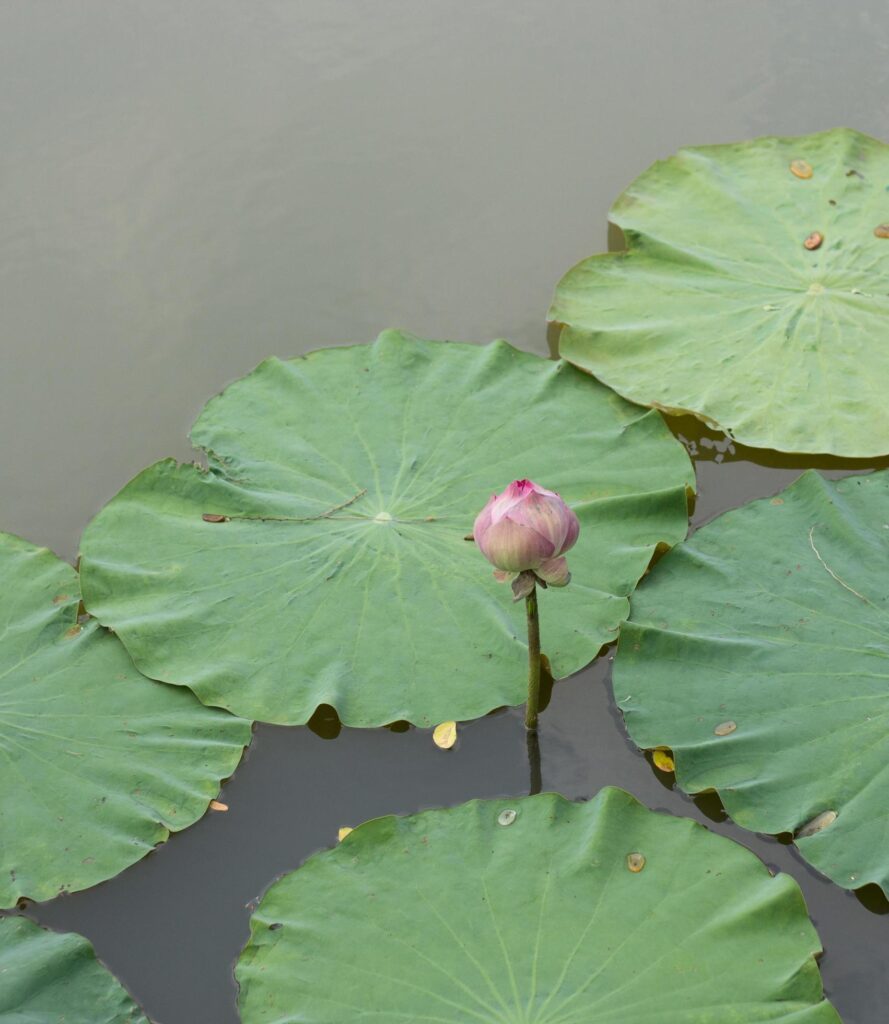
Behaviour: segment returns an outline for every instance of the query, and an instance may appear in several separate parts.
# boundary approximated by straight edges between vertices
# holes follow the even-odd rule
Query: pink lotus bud
[[[496,568],[495,575],[501,582],[511,578],[517,573],[532,572],[545,586],[565,586],[570,578],[566,560],[562,555],[575,544],[579,531],[579,523],[575,514],[556,493],[545,489],[529,480],[517,480],[510,484],[501,495],[493,495],[475,520],[473,538],[484,555]]]

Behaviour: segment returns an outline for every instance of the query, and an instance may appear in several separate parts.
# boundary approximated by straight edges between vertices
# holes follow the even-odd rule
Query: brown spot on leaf
[[[819,248],[823,244],[824,238],[823,234],[817,231],[816,231],[809,234],[804,241],[803,244],[806,249],[811,251]]]
[[[228,521],[228,517],[221,514],[205,513],[201,516],[203,521],[209,523],[222,523]]]
[[[54,597],[52,602],[55,606],[69,599],[70,595],[66,594],[59,594]]]
[[[889,223],[883,223],[874,228],[874,235],[879,238],[889,238]]]
[[[81,625],[77,624],[67,630],[64,635],[67,638],[74,638],[80,633],[82,629]]]

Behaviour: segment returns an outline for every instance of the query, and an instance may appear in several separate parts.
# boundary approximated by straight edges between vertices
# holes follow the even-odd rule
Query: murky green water
[[[206,398],[269,354],[288,356],[323,345],[370,340],[387,325],[424,335],[479,340],[502,336],[532,351],[547,351],[544,316],[555,281],[569,265],[607,244],[607,206],[640,170],[684,144],[727,141],[765,133],[802,133],[843,124],[889,138],[889,16],[882,0],[841,4],[821,0],[520,2],[281,0],[6,0],[0,6],[0,334],[3,356],[0,399],[4,444],[0,526],[74,558],[81,529],[100,505],[146,464],[163,455],[189,456],[185,432]],[[426,733],[345,730],[333,741],[305,729],[263,728],[224,796],[231,810],[208,817],[114,881],[27,912],[47,924],[82,931],[159,1024],[230,1024],[236,1020],[230,965],[247,935],[248,905],[276,876],[335,839],[337,829],[375,815],[528,790],[529,771],[520,716],[508,711],[468,725],[454,754],[437,751]],[[625,786],[650,805],[704,819],[800,880],[827,950],[822,966],[828,991],[849,1024],[877,1024],[889,1003],[889,921],[884,900],[864,902],[818,879],[785,845],[735,829],[665,787],[623,735],[607,686],[608,659],[558,686],[541,729],[542,786],[583,798],[609,783]],[[699,440],[697,523],[755,496],[776,492],[810,462],[722,451]]]

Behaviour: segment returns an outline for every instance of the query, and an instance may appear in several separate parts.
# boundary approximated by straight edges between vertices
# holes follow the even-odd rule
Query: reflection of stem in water
[[[542,777],[540,747],[538,731],[534,730],[526,730],[527,751],[530,776],[529,795],[536,795],[542,791]]]
[[[526,597],[526,604],[528,633],[529,679],[528,694],[525,721],[526,729],[532,731],[537,729],[540,688],[541,662],[539,622],[536,589],[533,585],[530,592]]]

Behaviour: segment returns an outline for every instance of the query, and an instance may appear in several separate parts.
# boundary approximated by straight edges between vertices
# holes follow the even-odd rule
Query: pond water
[[[843,124],[889,138],[889,26],[884,1],[793,0],[714,4],[708,0],[570,2],[361,0],[81,0],[77,4],[8,0],[0,6],[0,319],[4,360],[0,397],[4,444],[0,526],[74,559],[82,526],[130,477],[159,456],[189,457],[186,430],[207,397],[269,355],[291,356],[323,345],[368,341],[389,325],[428,337],[485,340],[499,335],[541,355],[548,350],[544,317],[555,281],[570,264],[606,246],[609,203],[643,168],[682,145],[734,140],[767,133],[798,134]],[[337,829],[383,814],[529,791],[531,777],[520,714],[506,710],[462,727],[456,751],[439,752],[425,731],[337,730],[320,714],[314,730],[258,726],[251,749],[221,797],[231,809],[210,815],[114,881],[24,911],[46,925],[83,932],[158,1024],[233,1024],[237,1019],[231,965],[246,937],[250,905],[275,877],[335,840]],[[675,791],[628,742],[610,697],[608,655],[556,688],[540,733],[542,786],[572,797],[589,797],[605,784],[623,785],[650,806],[700,819],[800,881],[826,950],[822,965],[827,991],[848,1024],[876,1024],[889,1004],[889,904],[877,893],[847,894],[816,876],[786,844],[737,829],[708,801],[694,803]],[[683,421],[673,426],[695,452],[699,488],[694,523],[786,485],[807,465],[836,474],[870,467],[728,450],[719,439]]]

